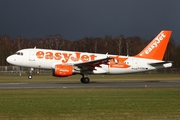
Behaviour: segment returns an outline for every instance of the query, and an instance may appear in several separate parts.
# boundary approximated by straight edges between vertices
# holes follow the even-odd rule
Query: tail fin
[[[164,30],[160,32],[146,47],[137,55],[134,57],[138,57],[151,59],[162,60],[164,56],[164,54],[166,50],[167,45],[169,41],[172,31],[166,30]]]

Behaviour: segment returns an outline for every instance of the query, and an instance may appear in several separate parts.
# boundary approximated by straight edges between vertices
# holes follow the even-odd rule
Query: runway
[[[38,83],[34,82],[20,83],[0,83],[0,89],[46,89],[57,88],[61,89],[80,88],[155,88],[172,87],[180,87],[180,81],[171,81],[173,80],[165,81],[152,81],[148,80],[150,81],[127,81],[121,82],[123,81],[117,82],[90,82],[89,84],[85,84],[78,82],[44,82]]]

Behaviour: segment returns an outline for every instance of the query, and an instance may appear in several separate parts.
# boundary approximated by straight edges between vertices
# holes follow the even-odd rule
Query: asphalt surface
[[[138,81],[118,82],[90,82],[89,84],[85,84],[78,82],[44,82],[38,83],[34,82],[24,83],[0,83],[0,89],[40,89],[57,88],[63,89],[72,88],[145,88],[143,87],[151,88],[155,88],[172,87],[180,87],[180,81],[171,81],[173,80],[165,81],[152,81],[148,80],[150,81]]]

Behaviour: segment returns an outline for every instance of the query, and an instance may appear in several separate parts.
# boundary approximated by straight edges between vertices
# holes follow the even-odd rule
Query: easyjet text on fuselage
[[[93,54],[84,54],[80,52],[71,53],[57,52],[46,51],[48,52],[41,51],[37,51],[39,52],[36,52],[36,57],[39,59],[54,60],[59,60],[63,63],[66,63],[70,61],[70,60],[74,62],[83,61],[81,62],[86,62],[90,61],[95,60],[95,59],[97,56]]]

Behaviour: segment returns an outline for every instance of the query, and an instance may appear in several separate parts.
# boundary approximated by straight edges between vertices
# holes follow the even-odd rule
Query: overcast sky
[[[19,36],[29,39],[38,38],[43,38],[48,35],[52,35],[59,34],[65,39],[72,40],[77,40],[86,37],[103,37],[107,35],[111,35],[112,37],[116,37],[120,35],[124,35],[126,37],[139,36],[145,39],[150,39],[158,34],[161,30],[166,29],[173,31],[172,38],[178,43],[180,43],[180,0],[0,0],[0,36],[7,34],[13,39]]]

